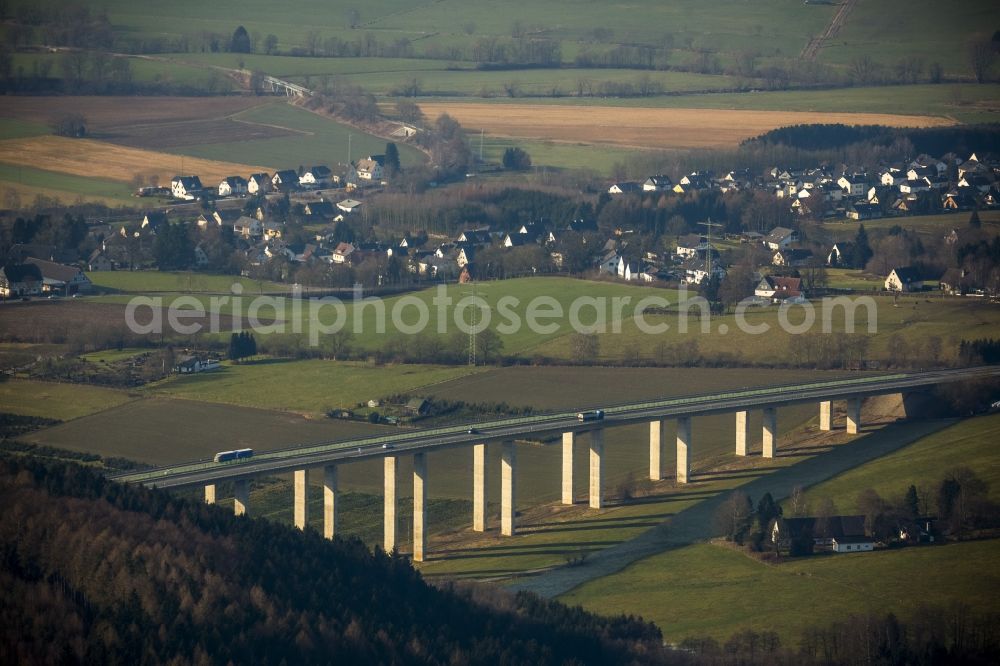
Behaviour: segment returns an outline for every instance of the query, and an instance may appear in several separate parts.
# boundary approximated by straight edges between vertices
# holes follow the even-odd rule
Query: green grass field
[[[583,302],[576,318],[584,328],[597,322],[591,302],[604,312],[607,331],[599,334],[596,361],[617,362],[643,360],[681,364],[688,362],[691,354],[707,359],[763,364],[788,364],[794,328],[783,329],[777,306],[748,309],[739,322],[734,314],[714,315],[703,333],[699,307],[691,306],[684,331],[679,313],[644,314],[644,331],[633,315],[639,303],[647,297],[665,298],[674,307],[681,301],[681,291],[651,287],[553,277],[515,279],[477,284],[475,293],[490,306],[490,329],[499,330],[503,355],[531,359],[537,356],[563,361],[574,359],[570,306],[579,298],[605,299]],[[886,359],[889,341],[896,333],[909,343],[922,346],[930,335],[941,337],[944,360],[955,358],[958,341],[991,337],[1000,323],[1000,310],[976,299],[948,298],[925,299],[916,294],[899,297],[865,295],[875,307],[875,334],[868,333],[868,311],[862,300],[855,310],[855,332],[867,334],[869,344],[866,359]],[[419,323],[416,302],[423,303],[429,317],[425,335],[438,334],[437,286],[409,294],[384,299],[382,307],[366,303],[358,316],[353,305],[346,306],[343,329],[352,333],[351,347],[354,352],[392,349],[395,344],[410,345],[415,338],[400,331],[397,325],[413,326]],[[448,285],[445,290],[452,303],[443,307],[444,338],[454,345],[467,336],[455,324],[455,304],[473,293],[469,285]],[[275,297],[256,312],[262,320],[279,320],[273,333],[293,335],[295,314],[289,300]],[[821,302],[815,302],[815,323],[807,331],[820,337],[824,318],[829,320],[833,330],[844,330],[845,310],[838,305],[827,318]],[[527,311],[530,303],[559,305],[550,311],[563,314],[553,318],[542,316],[548,307],[538,309],[534,327],[530,325]],[[304,303],[300,316],[303,333],[296,336],[307,345],[309,330],[322,331],[309,325],[310,307]],[[806,321],[803,307],[793,307],[786,317],[793,328]],[[318,320],[330,326],[338,319],[333,306],[322,306]],[[124,294],[91,298],[96,302],[124,303],[129,297]],[[856,277],[842,278],[837,273],[834,277],[860,288],[868,283]],[[614,329],[616,299],[620,299],[621,331]],[[208,311],[212,305],[208,296],[196,296]],[[229,302],[218,309],[223,316],[233,313]],[[243,298],[242,311],[246,316],[252,299]],[[379,309],[385,311],[384,328],[378,326]],[[509,308],[503,298],[517,299],[517,304]],[[163,306],[172,304],[172,296],[163,296]],[[471,322],[470,307],[464,313],[466,322]],[[751,332],[759,326],[767,326],[763,333]],[[694,352],[680,346],[695,343]],[[109,275],[157,275],[114,273]],[[535,301],[544,296],[552,301]]]
[[[360,402],[401,392],[420,390],[477,371],[465,366],[410,366],[402,365],[372,366],[360,363],[312,360],[265,362],[224,366],[218,371],[183,377],[179,376],[157,384],[154,393],[204,402],[212,402],[297,412],[320,418],[331,408],[353,408]]]
[[[86,273],[96,287],[127,293],[164,293],[179,292],[195,294],[202,293],[224,294],[231,295],[233,285],[238,284],[242,287],[244,294],[255,294],[262,292],[287,294],[290,290],[290,285],[265,281],[259,281],[237,276],[204,274],[191,272],[145,271],[94,271]]]
[[[35,136],[47,135],[52,133],[52,129],[46,124],[12,118],[0,118],[0,139],[4,139],[25,138]]]
[[[386,140],[367,134],[301,108],[283,104],[268,104],[239,113],[234,117],[242,121],[272,125],[298,132],[299,135],[225,143],[183,145],[170,149],[173,153],[250,164],[264,164],[292,168],[302,165],[347,163],[349,146],[351,160],[357,160],[367,155],[385,153]],[[400,143],[398,148],[402,164],[410,165],[422,162],[424,157],[418,150]]]
[[[967,466],[990,485],[990,498],[994,501],[1000,500],[1000,454],[994,444],[1000,440],[1000,413],[963,420],[946,429],[933,434],[906,448],[843,474],[807,490],[807,500],[811,506],[817,506],[822,499],[831,498],[840,512],[852,512],[857,510],[856,498],[862,490],[872,488],[885,498],[894,501],[901,499],[910,485],[916,485],[921,493],[930,500],[929,512],[933,513],[933,502],[938,484],[952,467]]]
[[[131,196],[132,190],[128,184],[109,180],[72,175],[28,167],[23,167],[0,163],[0,188],[7,186],[15,188],[24,187],[32,189],[38,188],[49,191],[51,195],[66,199],[66,203],[70,203],[77,198],[90,199],[115,200],[121,204],[135,204]]]
[[[832,618],[851,612],[894,612],[903,616],[922,604],[947,604],[958,599],[979,611],[996,612],[1000,606],[991,591],[999,582],[993,563],[1000,554],[1000,540],[985,541],[852,555],[822,556],[767,566],[727,548],[704,544],[693,545],[642,560],[618,574],[587,584],[562,598],[604,614],[637,613],[659,624],[668,640],[675,643],[687,636],[709,635],[721,640],[742,628],[777,630],[786,642],[795,642],[800,631],[820,620],[814,613],[816,600],[822,598],[825,616]],[[873,488],[889,499],[902,495],[911,482],[925,489],[936,483],[949,468],[966,464],[991,484],[991,498],[1000,497],[1000,455],[994,445],[1000,432],[1000,414],[966,420],[931,434],[902,449],[837,476],[807,490],[807,499],[814,507],[821,498],[832,498],[841,512],[856,510],[854,499],[864,488]],[[748,599],[753,599],[754,613],[744,613]]]
[[[495,137],[484,137],[482,143],[483,157],[486,162],[498,164],[502,162],[503,152],[510,147],[518,147],[529,152],[533,167],[565,169],[589,169],[603,176],[610,176],[617,163],[624,163],[634,151],[627,149],[604,145],[538,141],[534,140],[506,139]],[[480,144],[480,135],[469,128],[469,140],[474,154],[478,155]]]
[[[967,229],[971,211],[957,211],[957,212],[929,215],[894,217],[888,217],[860,222],[849,220],[825,223],[816,230],[833,241],[844,240],[853,240],[861,223],[868,232],[886,232],[897,226],[909,231],[914,231],[920,235],[943,237],[955,229],[961,232]],[[1000,210],[983,210],[979,214],[984,232],[1000,233]]]
[[[998,612],[1000,605],[993,591],[1000,583],[995,564],[1000,554],[1000,540],[992,540],[879,552],[812,557],[771,567],[724,547],[705,544],[694,545],[652,557],[626,569],[621,574],[596,581],[566,595],[560,600],[604,614],[637,614],[659,625],[667,642],[676,643],[691,636],[710,636],[722,641],[743,628],[778,632],[784,644],[796,644],[802,631],[811,626],[823,626],[852,614],[893,612],[904,619],[922,605],[946,606],[959,600],[977,612]]]
[[[57,419],[65,421],[79,418],[130,402],[136,397],[124,391],[93,386],[15,379],[0,382],[0,412]]]

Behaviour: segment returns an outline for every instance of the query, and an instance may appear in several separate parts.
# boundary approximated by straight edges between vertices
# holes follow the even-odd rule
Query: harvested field
[[[207,145],[295,136],[302,133],[286,129],[225,118],[201,121],[186,121],[148,125],[137,125],[114,128],[93,136],[102,140],[121,145],[150,150],[169,150],[188,145]]]
[[[130,332],[126,321],[124,304],[91,302],[87,299],[75,300],[48,300],[42,299],[25,303],[13,302],[0,306],[0,340],[7,342],[40,343],[53,343],[60,344],[70,341],[92,344],[97,336],[123,336],[128,339],[136,336]],[[186,321],[200,324],[207,330],[212,324],[212,315],[196,316],[191,314]],[[227,332],[233,328],[233,317],[221,313],[218,317],[218,327]],[[148,308],[141,308],[135,317],[138,323],[147,325],[151,316]],[[168,322],[165,310],[162,315],[163,321]]]
[[[264,103],[273,103],[273,99],[235,96],[194,98],[188,97],[127,97],[68,96],[64,97],[7,97],[0,109],[0,118],[14,118],[36,122],[52,123],[68,113],[80,113],[86,117],[89,131],[99,133],[125,127],[196,121],[202,121],[212,118],[223,118]]]
[[[758,111],[715,109],[614,108],[591,106],[470,103],[421,103],[421,109],[430,119],[446,112],[470,130],[483,128],[487,134],[500,137],[514,137],[578,143],[609,144],[641,148],[715,148],[735,146],[741,141],[779,127],[811,123],[876,124],[899,127],[925,127],[954,124],[951,120],[939,117],[865,113],[831,113]]]
[[[89,139],[75,139],[53,136],[40,136],[0,141],[0,162],[33,167],[43,165],[51,171],[83,176],[89,176],[129,183],[138,175],[146,177],[156,175],[161,183],[169,183],[172,177],[181,173],[198,175],[206,186],[212,186],[228,175],[268,171],[268,167],[233,163],[197,158],[185,158],[165,153],[126,147]]]

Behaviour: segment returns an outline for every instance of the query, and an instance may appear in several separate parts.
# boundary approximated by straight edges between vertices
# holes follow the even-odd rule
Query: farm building
[[[825,517],[777,518],[771,526],[771,541],[783,548],[789,547],[793,540],[805,538],[812,538],[815,547],[834,549],[838,540],[842,547],[851,544],[853,553],[855,544],[872,543],[865,533],[865,517],[862,515],[836,516]],[[846,552],[846,549],[834,552]]]
[[[30,296],[40,294],[42,286],[42,274],[36,265],[30,264],[12,264],[0,268],[0,294],[5,298]]]
[[[36,266],[42,277],[42,291],[46,293],[69,295],[88,292],[92,286],[91,281],[80,268],[34,258],[27,258],[24,263]]]

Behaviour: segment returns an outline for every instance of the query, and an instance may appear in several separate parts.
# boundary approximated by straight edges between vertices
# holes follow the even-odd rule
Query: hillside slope
[[[2,458],[0,467],[0,663],[349,663],[622,663],[637,660],[662,664],[659,630],[630,618],[607,619],[527,595],[512,596],[475,589],[439,589],[426,584],[405,560],[368,551],[360,542],[327,542],[314,532],[303,533],[265,521],[235,517],[221,509],[176,499],[165,493],[115,484],[84,468]]]

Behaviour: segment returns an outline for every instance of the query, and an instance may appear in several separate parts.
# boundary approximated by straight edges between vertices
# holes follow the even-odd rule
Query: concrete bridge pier
[[[827,400],[820,402],[820,431],[828,431],[832,430],[832,417],[833,411],[832,400]]]
[[[691,417],[678,417],[677,422],[676,453],[676,483],[688,483],[690,479],[690,469],[689,450],[691,443]]]
[[[383,548],[386,553],[391,553],[396,547],[396,528],[397,524],[396,507],[397,483],[396,466],[397,460],[395,456],[384,456],[384,531]]]
[[[776,455],[777,425],[776,408],[772,407],[766,407],[763,411],[763,424],[762,428],[763,442],[763,458],[772,458]]]
[[[473,530],[477,532],[485,532],[487,520],[487,497],[488,482],[486,459],[487,444],[474,444],[473,449]]]
[[[851,397],[847,399],[846,418],[846,429],[848,434],[858,434],[861,428],[861,405],[862,401],[861,397]]]
[[[307,470],[303,469],[294,471],[294,508],[293,515],[295,527],[301,530],[305,529],[308,523],[308,483]]]
[[[426,498],[427,471],[426,452],[414,453],[413,462],[413,560],[417,562],[424,562],[426,546],[426,513],[427,505]]]
[[[215,484],[207,484],[204,488],[204,500],[206,504],[216,504],[216,488]]]
[[[336,465],[329,465],[324,468],[324,537],[327,539],[333,539],[337,531],[337,514],[336,503],[338,491],[338,469]]]
[[[741,456],[748,456],[750,434],[749,419],[749,412],[745,410],[736,412],[736,427],[735,431],[736,437],[736,455]]]
[[[603,428],[589,432],[590,447],[589,464],[589,507],[593,509],[601,509],[603,504],[602,491],[603,456],[604,452],[604,433]]]
[[[513,536],[516,529],[516,449],[514,441],[503,441],[501,452],[501,536]]]
[[[649,427],[649,469],[650,479],[657,482],[663,478],[662,470],[663,468],[664,436],[666,428],[666,422],[658,419],[650,422]]]
[[[564,432],[562,436],[562,446],[561,503],[564,505],[572,505],[574,502],[574,481],[573,468],[574,458],[575,436],[575,432]]]
[[[249,482],[245,479],[241,479],[234,482],[234,514],[238,516],[247,514],[249,501]]]

